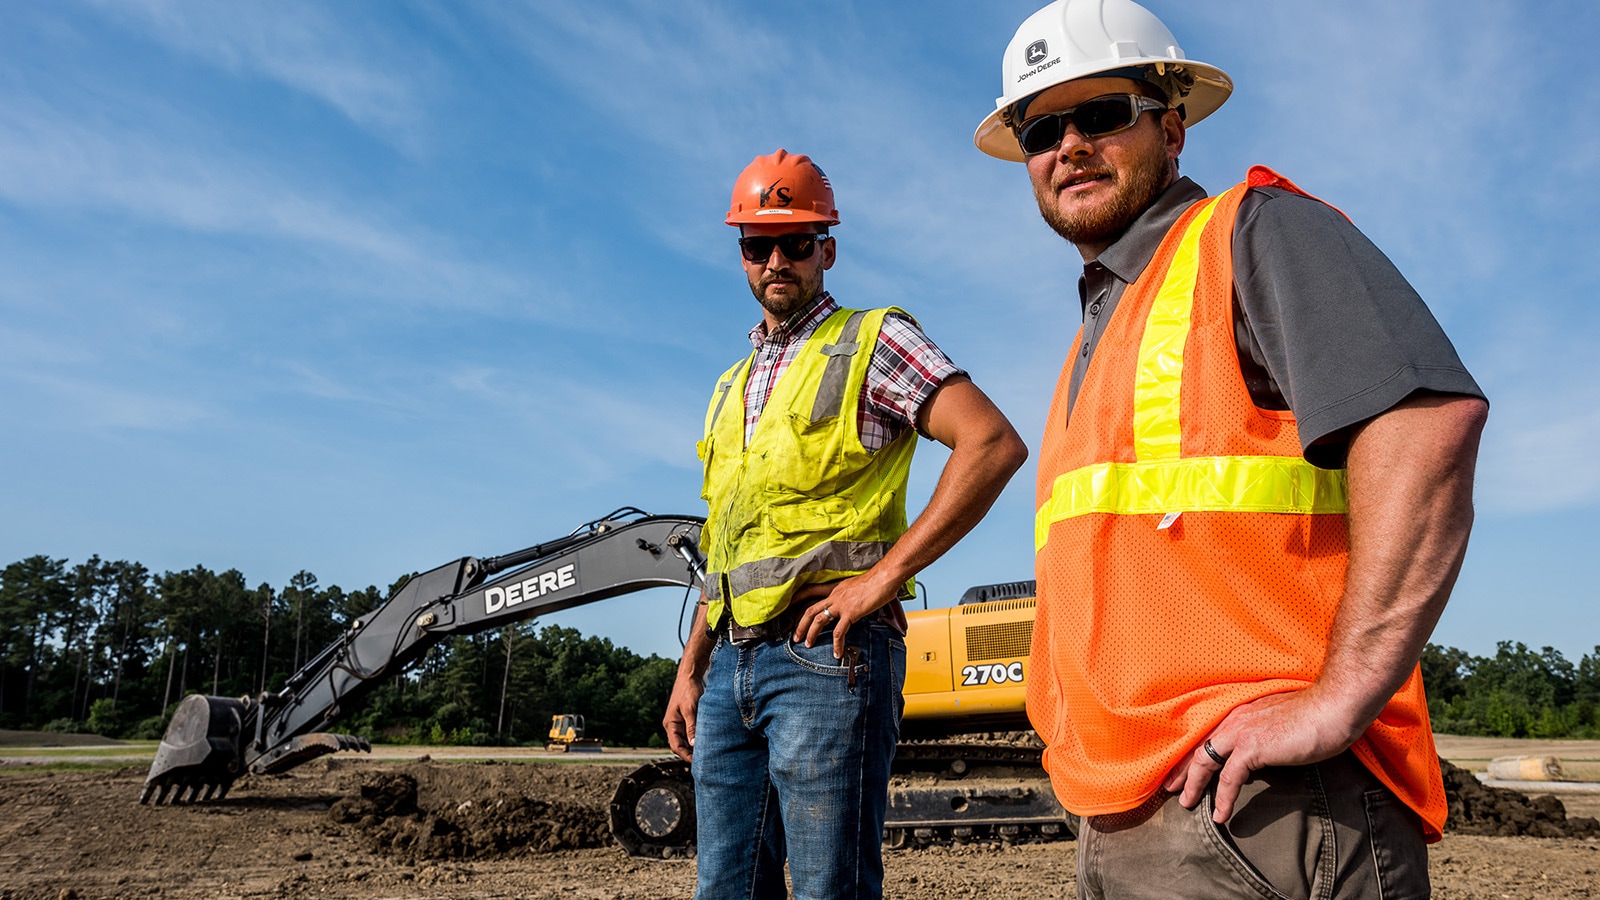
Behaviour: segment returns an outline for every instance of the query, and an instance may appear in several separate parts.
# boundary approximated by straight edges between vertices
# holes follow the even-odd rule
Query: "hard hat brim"
[[[1231,78],[1221,70],[1204,63],[1185,60],[1177,63],[1194,75],[1195,81],[1189,92],[1178,102],[1184,109],[1186,127],[1193,126],[1217,110],[1231,95],[1233,88]],[[1024,162],[1026,158],[1012,130],[1002,122],[1002,111],[1024,98],[1008,101],[1001,97],[996,109],[983,119],[975,131],[973,139],[975,147],[987,155],[1011,162]],[[1042,86],[1027,95],[1031,97],[1060,84],[1099,76],[1114,69],[1127,67],[1127,62],[1117,61],[1091,71],[1073,73]],[[1163,60],[1169,66],[1175,61]]]
[[[831,226],[841,224],[837,215],[830,216],[799,208],[768,208],[766,209],[743,210],[737,213],[730,212],[725,218],[725,225],[757,224],[810,223],[823,223]]]

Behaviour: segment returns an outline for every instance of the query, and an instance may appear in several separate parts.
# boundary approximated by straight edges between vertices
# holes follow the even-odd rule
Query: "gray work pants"
[[[1420,819],[1348,752],[1311,766],[1269,768],[1257,771],[1241,792],[1232,817],[1224,826],[1212,822],[1214,782],[1194,810],[1183,809],[1175,794],[1159,792],[1139,808],[1124,813],[1086,817],[1079,830],[1077,896],[1083,898],[1170,900],[1216,898],[1292,898],[1302,900],[1427,898],[1430,894],[1426,851]]]

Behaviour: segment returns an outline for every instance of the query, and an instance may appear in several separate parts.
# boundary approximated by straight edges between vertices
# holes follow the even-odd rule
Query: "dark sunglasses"
[[[1069,124],[1074,125],[1085,139],[1093,139],[1111,135],[1132,127],[1145,110],[1166,110],[1168,105],[1137,94],[1116,94],[1094,98],[1069,109],[1038,115],[1025,120],[1016,130],[1017,139],[1025,155],[1030,156],[1052,151],[1061,145]]]
[[[774,247],[780,250],[784,257],[792,261],[800,261],[808,259],[813,255],[819,243],[828,239],[829,235],[810,233],[787,233],[777,236],[755,236],[741,237],[738,242],[744,259],[751,262],[762,262],[770,259]]]

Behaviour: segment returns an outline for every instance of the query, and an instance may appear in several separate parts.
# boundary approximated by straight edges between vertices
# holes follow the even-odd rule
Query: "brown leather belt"
[[[810,607],[798,607],[792,606],[787,608],[774,618],[765,622],[745,627],[734,622],[731,610],[726,610],[717,632],[727,637],[731,643],[740,645],[770,640],[780,636],[791,637],[804,610]]]
[[[791,639],[802,615],[810,606],[790,606],[773,619],[750,626],[742,626],[734,622],[731,610],[725,610],[716,632],[735,644],[742,645],[770,640],[780,637]],[[879,609],[868,621],[881,621],[892,625],[896,623],[891,604]],[[821,633],[830,633],[833,629],[831,623]],[[814,602],[811,606],[825,603],[826,598]]]

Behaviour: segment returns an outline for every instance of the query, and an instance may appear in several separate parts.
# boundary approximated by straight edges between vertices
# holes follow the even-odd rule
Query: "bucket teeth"
[[[224,799],[231,787],[231,780],[220,781],[196,778],[192,776],[186,777],[157,778],[146,783],[140,793],[139,803],[148,804],[153,800],[155,805],[183,805]]]

